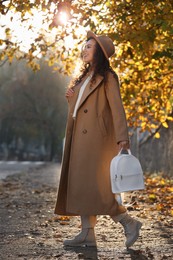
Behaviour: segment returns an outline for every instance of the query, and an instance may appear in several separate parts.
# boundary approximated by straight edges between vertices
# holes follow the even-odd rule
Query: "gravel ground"
[[[127,251],[124,245],[124,237],[123,230],[120,224],[116,224],[107,216],[99,216],[96,227],[97,249],[85,248],[68,249],[63,247],[62,243],[64,239],[72,237],[78,233],[80,229],[80,222],[79,217],[62,217],[54,215],[54,209],[60,172],[60,164],[48,164],[35,169],[8,177],[4,180],[0,180],[0,260],[10,259],[14,260],[21,259],[58,259],[62,260],[69,259],[126,259],[140,260],[149,259],[163,260],[164,259],[173,259],[173,218],[160,215],[158,211],[153,211],[152,207],[146,204],[141,202],[136,210],[130,209],[129,214],[137,217],[143,224],[140,237],[131,249]]]

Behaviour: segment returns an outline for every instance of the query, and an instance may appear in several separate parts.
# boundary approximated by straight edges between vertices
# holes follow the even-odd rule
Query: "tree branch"
[[[149,140],[152,139],[155,134],[159,131],[162,126],[162,122],[155,131],[144,139],[142,142],[139,142],[139,147],[140,147],[144,144]]]
[[[162,123],[160,123],[157,129],[143,140],[144,141],[139,142],[139,147],[140,147],[144,144],[149,140],[153,138],[153,137],[162,127]],[[169,116],[173,116],[173,111],[170,115],[169,113]],[[169,120],[166,120],[167,123]]]
[[[6,58],[0,65],[1,68],[8,60],[8,58]]]
[[[9,1],[10,2],[5,12],[5,9],[4,12],[1,14],[6,15],[7,14],[12,4],[12,0],[2,0],[1,3]]]

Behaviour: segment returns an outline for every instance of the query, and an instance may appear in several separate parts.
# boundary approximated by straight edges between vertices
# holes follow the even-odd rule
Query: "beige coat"
[[[126,211],[124,207],[118,205],[111,191],[110,174],[109,170],[111,159],[117,154],[118,150],[117,142],[121,141],[128,140],[128,134],[125,114],[120,95],[119,84],[111,72],[109,72],[107,81],[105,86],[102,76],[98,75],[94,84],[90,88],[90,82],[86,87],[79,105],[75,121],[72,116],[80,87],[83,81],[74,88],[75,92],[69,101],[69,111],[66,132],[66,138],[59,189],[57,201],[55,209],[55,214],[66,215],[117,215]]]

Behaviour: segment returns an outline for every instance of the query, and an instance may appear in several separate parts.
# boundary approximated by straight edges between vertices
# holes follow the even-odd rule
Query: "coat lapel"
[[[81,85],[82,87],[83,82],[84,81],[81,82],[77,85],[74,87],[74,94],[72,98],[70,98],[69,102],[70,106],[70,110],[73,111],[76,103],[77,101],[78,96]]]
[[[90,87],[90,80],[86,87],[83,94],[79,104],[78,108],[78,110],[81,106],[85,101],[91,93],[95,92],[94,91],[99,85],[102,81],[103,80],[103,76],[99,75],[97,75],[95,81],[92,85],[92,87]]]

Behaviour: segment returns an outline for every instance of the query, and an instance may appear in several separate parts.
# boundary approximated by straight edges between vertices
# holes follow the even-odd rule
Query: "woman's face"
[[[84,47],[82,52],[82,56],[83,62],[87,63],[91,63],[89,64],[92,65],[94,55],[96,48],[96,41],[93,39],[91,39],[87,41]]]

